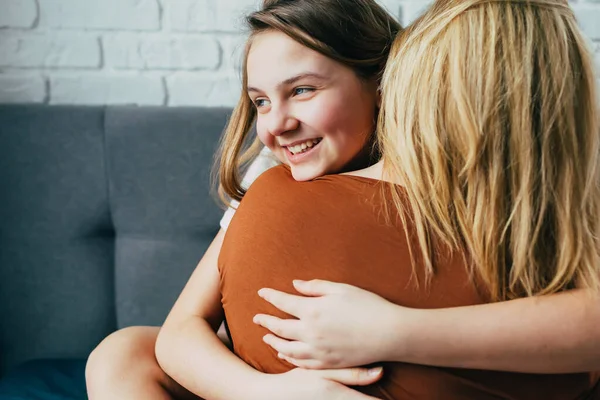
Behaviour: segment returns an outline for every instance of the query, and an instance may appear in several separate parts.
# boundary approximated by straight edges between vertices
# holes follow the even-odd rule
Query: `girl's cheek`
[[[341,126],[348,125],[348,118],[355,118],[354,112],[350,112],[346,109],[348,103],[336,97],[328,96],[323,95],[313,101],[304,111],[305,118],[310,120],[310,124],[319,131],[328,132],[335,132]]]
[[[273,136],[269,134],[266,130],[261,127],[260,123],[257,123],[256,127],[257,135],[258,136],[260,141],[266,146],[270,148],[272,148],[273,144]]]

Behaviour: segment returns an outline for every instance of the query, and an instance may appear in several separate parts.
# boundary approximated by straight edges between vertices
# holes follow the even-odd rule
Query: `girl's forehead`
[[[248,59],[248,64],[267,63],[272,64],[276,62],[287,62],[291,63],[296,62],[319,62],[324,63],[334,61],[324,55],[305,46],[283,33],[276,31],[267,31],[257,35],[253,38],[249,48]]]
[[[258,87],[274,82],[282,82],[291,77],[303,74],[312,74],[326,77],[335,75],[341,65],[328,57],[304,46],[283,33],[272,31],[257,34],[253,39],[248,53],[247,66],[249,85]]]

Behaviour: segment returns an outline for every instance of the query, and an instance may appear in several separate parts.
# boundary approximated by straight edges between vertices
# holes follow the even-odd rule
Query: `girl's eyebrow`
[[[302,79],[307,78],[314,78],[322,80],[326,80],[326,77],[320,74],[315,73],[311,72],[305,72],[296,75],[285,80],[277,84],[277,88],[280,89],[281,87],[290,85]],[[262,92],[258,88],[252,87],[248,87],[247,90],[249,92]]]

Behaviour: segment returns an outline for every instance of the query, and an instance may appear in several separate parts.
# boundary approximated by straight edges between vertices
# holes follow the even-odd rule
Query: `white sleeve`
[[[279,165],[280,163],[267,147],[264,147],[256,158],[249,167],[242,181],[242,186],[246,189],[265,171],[272,167]],[[231,205],[225,212],[220,222],[221,228],[226,231],[239,203],[239,202],[233,200]]]

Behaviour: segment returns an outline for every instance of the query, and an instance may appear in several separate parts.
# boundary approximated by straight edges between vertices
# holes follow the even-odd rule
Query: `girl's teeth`
[[[294,146],[290,146],[288,147],[289,151],[293,154],[297,154],[305,151],[308,149],[312,148],[315,144],[319,143],[319,139],[314,139]]]

